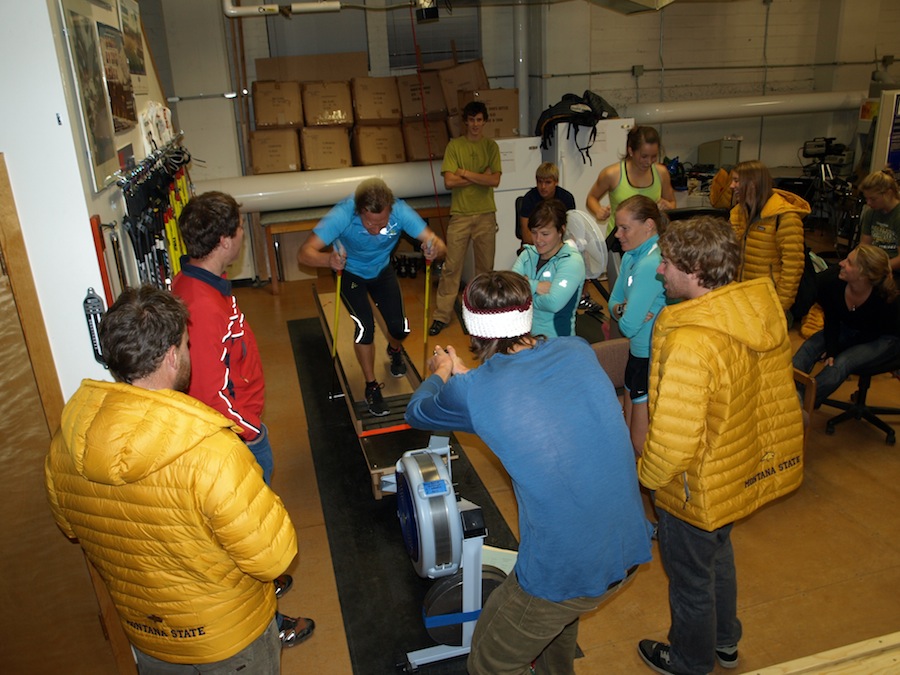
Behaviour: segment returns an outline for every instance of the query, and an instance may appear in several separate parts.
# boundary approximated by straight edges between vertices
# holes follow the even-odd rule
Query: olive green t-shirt
[[[478,173],[485,173],[489,167],[493,174],[500,174],[502,170],[499,148],[496,142],[490,138],[483,138],[474,142],[463,136],[451,140],[446,148],[441,169],[442,173],[455,173],[459,168]],[[493,188],[479,185],[470,185],[451,189],[451,215],[471,215],[496,212],[496,208],[493,196]]]

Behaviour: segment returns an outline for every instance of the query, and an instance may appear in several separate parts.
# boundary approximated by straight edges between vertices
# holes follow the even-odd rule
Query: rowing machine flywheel
[[[424,578],[437,578],[454,574],[459,569],[462,552],[463,535],[457,502],[449,472],[441,456],[435,453],[424,451],[406,453],[397,465],[397,508],[405,545],[417,574]]]
[[[463,604],[463,573],[460,569],[455,574],[441,579],[435,583],[426,595],[423,602],[426,629],[431,638],[438,643],[448,645],[462,645],[462,624],[458,621],[442,621],[441,617],[452,617],[461,613]],[[485,564],[482,568],[482,606],[489,596],[505,579],[507,575],[499,568]]]

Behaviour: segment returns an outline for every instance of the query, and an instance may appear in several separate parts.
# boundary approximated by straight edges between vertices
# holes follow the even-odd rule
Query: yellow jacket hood
[[[754,352],[766,352],[781,347],[788,333],[783,315],[757,311],[759,307],[766,307],[772,302],[778,303],[778,299],[771,281],[767,279],[758,279],[742,283],[732,283],[709,292],[697,299],[668,306],[661,313],[655,326],[654,340],[680,328],[691,327],[722,333],[745,345]]]
[[[768,218],[777,216],[786,213],[795,213],[803,218],[811,212],[811,207],[807,201],[794,193],[776,188],[770,198],[763,207],[761,214],[761,218]]]
[[[88,480],[109,485],[119,485],[136,482],[164,467],[222,429],[240,430],[219,413],[185,394],[171,390],[142,391],[141,404],[136,404],[133,385],[85,380],[64,410],[61,423],[61,433],[78,472]]]

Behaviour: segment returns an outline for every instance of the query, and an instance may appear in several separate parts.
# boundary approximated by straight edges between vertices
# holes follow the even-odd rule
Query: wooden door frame
[[[51,438],[59,427],[64,401],[24,241],[3,153],[0,153],[0,250],[4,258],[12,292],[49,434]],[[85,558],[100,610],[99,616],[102,629],[110,644],[118,671],[123,675],[137,674],[130,645],[121,626],[116,609],[105,585],[93,565]]]
[[[51,437],[59,426],[64,401],[34,281],[3,153],[0,153],[0,248],[3,254],[9,279],[43,409],[44,415]]]

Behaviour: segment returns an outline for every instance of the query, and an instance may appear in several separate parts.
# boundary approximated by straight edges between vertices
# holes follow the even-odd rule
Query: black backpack
[[[566,139],[573,133],[576,146],[581,153],[585,163],[592,163],[589,151],[596,138],[596,123],[600,120],[618,116],[616,111],[600,96],[586,89],[582,96],[570,93],[564,95],[560,102],[546,109],[539,118],[535,130],[535,135],[541,136],[541,148],[546,149],[551,147],[556,125],[563,123],[569,123]],[[588,127],[586,142],[579,143],[578,134],[581,126]]]

